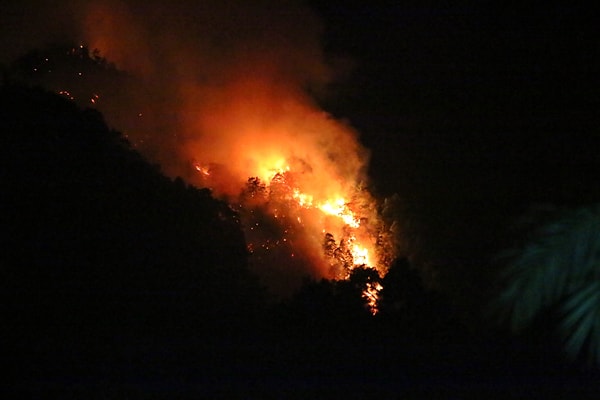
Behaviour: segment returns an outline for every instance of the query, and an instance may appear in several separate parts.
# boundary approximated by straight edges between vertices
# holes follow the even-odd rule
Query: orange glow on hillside
[[[378,205],[365,186],[369,152],[360,144],[357,133],[346,123],[334,118],[319,108],[306,89],[317,92],[331,81],[332,73],[323,56],[319,41],[319,24],[303,5],[274,2],[267,12],[241,1],[225,7],[218,1],[199,2],[192,14],[190,6],[166,5],[156,2],[132,3],[117,1],[89,5],[84,22],[85,41],[122,69],[137,74],[139,91],[131,104],[135,104],[128,135],[141,151],[156,157],[165,171],[173,176],[182,176],[196,186],[207,187],[239,212],[251,255],[250,263],[267,282],[283,283],[280,291],[289,293],[307,274],[317,278],[346,279],[355,266],[366,266],[384,273],[393,256],[393,247],[381,232],[384,227],[378,212]],[[295,15],[292,21],[283,15]],[[250,29],[239,29],[245,23]],[[118,109],[117,118],[124,118]],[[98,103],[99,96],[90,101]]]
[[[333,279],[346,279],[356,266],[375,268],[382,273],[386,272],[391,255],[388,247],[378,242],[378,231],[380,224],[375,202],[366,191],[354,187],[344,195],[355,200],[348,203],[336,190],[331,198],[321,198],[305,192],[297,185],[305,180],[282,159],[271,166],[263,165],[257,171],[267,171],[265,182],[261,178],[248,180],[247,185],[235,202],[238,206],[245,226],[250,251],[259,263],[273,254],[275,258],[281,262],[285,257],[294,258],[299,251],[310,262],[315,276]],[[363,296],[375,314],[377,294],[381,288],[374,286],[365,287]],[[270,232],[264,236],[266,229],[263,222],[258,222],[257,213],[272,217],[279,229],[280,234]],[[313,174],[314,179],[324,178],[320,185],[327,186],[327,180],[332,178],[326,174]],[[206,186],[211,186],[212,176],[206,173],[202,178]],[[330,241],[329,246],[326,240],[328,236]],[[252,176],[252,172],[248,171],[248,176]],[[202,174],[202,169],[196,168]],[[274,229],[272,225],[267,229]]]

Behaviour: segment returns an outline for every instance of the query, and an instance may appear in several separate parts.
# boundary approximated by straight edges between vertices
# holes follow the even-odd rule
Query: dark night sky
[[[370,173],[376,192],[383,195],[397,193],[413,208],[428,254],[443,263],[479,264],[504,245],[507,225],[536,204],[574,206],[596,202],[600,199],[598,184],[600,144],[598,128],[598,50],[597,31],[591,11],[575,5],[535,7],[526,5],[512,8],[485,2],[467,6],[446,4],[424,5],[420,2],[379,2],[375,5],[364,2],[331,1],[315,7],[324,18],[326,49],[332,53],[353,58],[355,67],[349,79],[339,85],[339,96],[324,105],[336,115],[348,118],[361,133],[361,140],[372,151]]]
[[[587,10],[575,6],[538,8],[506,8],[481,4],[477,6],[457,6],[404,4],[370,5],[358,2],[329,2],[320,9],[326,20],[326,44],[329,49],[356,58],[356,69],[340,103],[333,104],[334,111],[350,119],[363,134],[363,142],[373,150],[372,171],[386,187],[400,184],[403,179],[419,179],[414,171],[429,167],[437,172],[448,173],[447,167],[494,168],[506,163],[516,168],[538,164],[560,164],[580,160],[588,163],[596,154],[584,141],[592,139],[597,125],[597,43],[592,17]]]

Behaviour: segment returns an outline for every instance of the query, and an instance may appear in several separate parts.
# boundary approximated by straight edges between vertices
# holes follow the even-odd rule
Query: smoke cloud
[[[185,158],[228,165],[233,174],[245,177],[266,159],[284,156],[303,160],[319,171],[338,170],[344,180],[356,178],[366,159],[366,151],[356,142],[356,132],[318,109],[307,93],[318,93],[334,78],[334,72],[327,63],[320,45],[321,26],[319,20],[307,7],[296,1],[180,1],[173,3],[161,1],[108,0],[63,2],[37,1],[2,5],[3,21],[0,46],[6,62],[33,48],[55,43],[78,42],[94,49],[120,69],[129,72],[140,80],[139,93],[130,93],[127,101],[104,110],[110,122],[118,128],[141,125],[137,117],[146,110],[146,117],[161,116],[162,122],[129,132],[138,141],[142,131],[152,153],[164,154],[160,162],[169,174],[178,172],[161,148],[175,149]],[[316,159],[316,151],[329,153],[327,159]],[[260,151],[250,154],[249,147],[260,147]],[[122,121],[128,117],[134,121]]]
[[[30,49],[52,43],[77,42],[94,49],[119,69],[131,75],[136,82],[110,101],[97,104],[110,124],[126,133],[131,142],[151,161],[159,163],[165,172],[172,176],[182,176],[193,183],[201,184],[203,178],[196,168],[211,174],[211,186],[217,195],[232,199],[239,195],[249,177],[256,176],[267,182],[277,172],[293,170],[295,186],[310,194],[315,203],[351,197],[363,179],[369,152],[358,142],[356,132],[346,124],[331,117],[317,106],[311,94],[322,92],[336,76],[320,46],[321,25],[317,17],[303,4],[291,0],[224,1],[220,0],[168,2],[154,0],[43,2],[42,1],[0,5],[5,23],[0,29],[0,45],[6,61]],[[310,248],[312,252],[322,251],[320,237],[309,241],[295,238],[300,248]],[[312,274],[327,276],[326,266],[320,266]],[[313,221],[315,229],[324,225]],[[342,234],[342,223],[335,227]]]

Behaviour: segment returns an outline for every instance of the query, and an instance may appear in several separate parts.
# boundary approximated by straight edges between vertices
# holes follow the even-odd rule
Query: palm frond
[[[508,324],[514,332],[518,332],[529,327],[538,315],[550,309],[559,309],[559,323],[557,329],[564,340],[566,353],[574,357],[585,351],[594,362],[600,364],[600,205],[569,211],[544,224],[534,231],[525,244],[504,253],[505,266],[500,274],[501,290],[492,305],[503,322]]]
[[[596,363],[600,360],[597,355],[600,344],[600,333],[599,329],[600,309],[600,282],[593,281],[567,298],[562,305],[559,313],[564,316],[560,322],[558,328],[560,334],[565,340],[565,352],[573,359],[577,358],[584,350],[584,346],[589,342],[590,348],[590,357],[594,359],[589,361]]]

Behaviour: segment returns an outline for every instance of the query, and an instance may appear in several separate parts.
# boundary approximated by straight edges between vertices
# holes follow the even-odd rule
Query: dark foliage
[[[533,392],[542,395],[581,384],[580,376],[568,376],[548,388],[544,371],[561,372],[516,351],[514,346],[462,327],[447,301],[424,288],[415,268],[404,261],[396,262],[385,277],[359,267],[348,281],[307,281],[291,300],[269,308],[262,302],[263,292],[248,270],[246,248],[236,214],[223,203],[213,199],[208,191],[187,186],[181,179],[170,180],[132,151],[119,133],[108,129],[98,111],[78,109],[74,103],[48,92],[6,85],[0,89],[0,161],[2,249],[0,291],[4,332],[2,336],[3,360],[11,371],[3,376],[3,391],[15,388],[33,398],[414,398],[452,398],[461,393],[482,397]],[[382,279],[380,312],[373,318],[361,297],[365,285]],[[7,392],[5,398],[16,398],[16,392]]]
[[[529,218],[524,218],[521,224],[534,226],[527,231],[527,238],[522,244],[504,252],[500,258],[505,265],[500,276],[501,289],[491,305],[497,318],[514,332],[535,331],[547,331],[548,335],[560,340],[565,352],[573,359],[578,359],[589,365],[600,366],[600,295],[599,276],[600,266],[598,261],[600,253],[600,209],[598,205],[560,212],[556,211],[550,216],[541,213],[541,209],[531,213]],[[536,227],[535,220],[539,220]]]
[[[56,374],[70,374],[90,364],[114,363],[113,359],[133,357],[144,342],[172,340],[177,341],[198,337],[208,341],[240,326],[261,308],[262,290],[247,269],[247,253],[237,217],[224,203],[214,200],[208,191],[187,186],[179,179],[172,182],[130,149],[119,133],[108,129],[99,113],[93,110],[80,111],[74,103],[42,90],[5,86],[0,91],[1,224],[2,228],[1,283],[3,325],[9,329],[5,338],[16,353],[4,360],[15,364],[15,373],[26,376],[38,369],[56,369]]]

